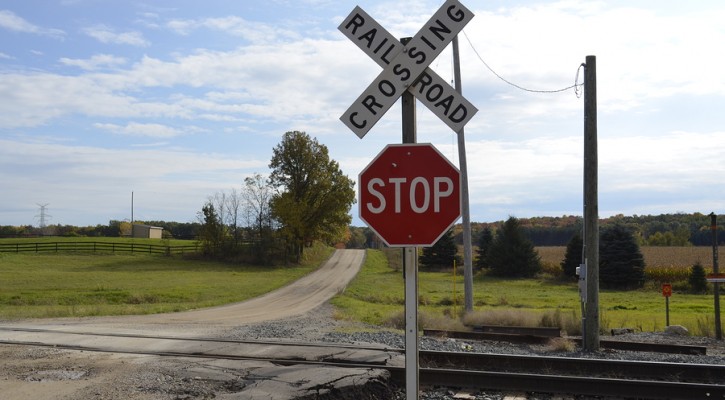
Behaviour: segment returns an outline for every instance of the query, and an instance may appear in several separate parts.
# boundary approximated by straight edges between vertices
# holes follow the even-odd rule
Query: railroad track
[[[529,392],[664,399],[725,399],[725,365],[687,364],[532,356],[447,352],[419,351],[421,386],[441,386],[508,391],[512,390]],[[146,335],[120,334],[99,334],[95,333],[0,327],[6,334],[0,344],[42,346],[72,350],[151,355],[162,357],[181,357],[213,359],[266,361],[279,365],[320,365],[346,368],[387,369],[393,382],[404,387],[405,371],[396,358],[402,358],[403,350],[383,347],[330,343],[305,343],[295,342],[166,337]],[[126,348],[109,345],[93,345],[94,341],[104,344],[104,339],[125,338],[139,342]],[[51,340],[43,340],[43,336],[53,336],[58,334],[65,335],[65,344]],[[36,338],[32,340],[5,339],[9,333]],[[287,353],[286,357],[273,357],[259,353],[264,346],[273,354]]]

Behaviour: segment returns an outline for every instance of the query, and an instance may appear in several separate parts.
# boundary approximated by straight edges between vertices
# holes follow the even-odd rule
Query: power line
[[[502,81],[511,86],[523,91],[535,93],[558,93],[573,89],[578,99],[580,96],[579,88],[583,86],[583,84],[578,84],[579,72],[583,64],[578,68],[574,84],[560,89],[550,90],[539,90],[527,88],[512,82],[504,78],[490,67],[478,52],[464,30],[463,34],[476,55],[479,59],[490,72]]]

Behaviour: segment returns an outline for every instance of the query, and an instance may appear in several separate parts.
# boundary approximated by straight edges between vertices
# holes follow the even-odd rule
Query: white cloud
[[[206,29],[224,32],[230,35],[244,38],[246,40],[257,43],[267,43],[287,39],[300,39],[300,35],[296,32],[279,26],[273,26],[268,24],[252,21],[236,16],[196,19],[179,19],[171,20],[166,23],[166,27],[178,34],[183,35],[189,35],[193,31],[197,29]]]
[[[218,154],[154,149],[131,148],[126,150],[39,142],[34,143],[0,139],[0,180],[14,188],[0,197],[0,216],[5,221],[11,220],[21,224],[34,224],[33,216],[37,214],[35,203],[50,203],[49,212],[53,217],[53,223],[81,225],[103,223],[111,219],[127,219],[131,191],[135,192],[138,215],[147,215],[146,219],[193,221],[207,197],[218,191],[241,186],[244,177],[264,168],[267,163],[257,159],[241,159]],[[27,208],[25,217],[18,209]]]
[[[91,71],[106,67],[113,68],[126,64],[127,60],[124,58],[106,54],[97,54],[88,59],[78,59],[62,58],[58,61],[65,65],[78,67],[82,69]]]
[[[23,33],[28,33],[38,35],[51,37],[57,39],[63,39],[65,36],[65,32],[58,29],[40,27],[31,23],[9,10],[0,10],[0,27],[14,32]]]
[[[121,44],[142,47],[146,47],[151,44],[144,38],[142,33],[137,31],[117,32],[113,29],[103,24],[99,24],[83,29],[83,32],[87,35],[103,43]]]
[[[151,123],[141,124],[143,123],[130,122],[124,126],[113,124],[101,123],[97,123],[93,125],[96,128],[113,132],[113,133],[125,135],[140,136],[162,138],[169,138],[182,135],[183,131],[161,124]]]

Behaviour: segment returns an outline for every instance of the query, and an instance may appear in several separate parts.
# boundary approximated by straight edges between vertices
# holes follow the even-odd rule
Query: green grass
[[[578,319],[580,315],[579,295],[576,283],[543,278],[539,279],[504,279],[478,275],[474,279],[474,308],[475,312],[508,314],[510,319],[517,314],[534,315],[537,322],[545,315],[550,316],[555,313]],[[333,299],[333,304],[338,307],[340,317],[353,319],[379,325],[395,320],[404,309],[404,283],[401,272],[391,269],[382,251],[368,250],[366,261],[361,272],[343,294]],[[665,301],[659,288],[630,291],[600,291],[600,317],[602,329],[629,327],[646,331],[661,330],[665,327]],[[436,315],[459,315],[463,308],[463,273],[458,273],[456,277],[457,294],[453,296],[453,276],[451,272],[419,272],[419,282],[420,312]],[[698,326],[705,320],[714,316],[713,295],[699,295],[674,293],[670,300],[670,323],[686,326],[692,332],[698,334],[700,330]]]
[[[283,267],[263,267],[245,266],[173,256],[119,253],[113,254],[83,253],[0,253],[0,319],[35,318],[104,315],[143,314],[189,310],[245,300],[273,290],[299,278],[317,268],[333,249],[326,248],[308,252],[307,260],[303,265]]]

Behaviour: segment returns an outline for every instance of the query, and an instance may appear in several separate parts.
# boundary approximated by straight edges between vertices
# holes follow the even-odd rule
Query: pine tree
[[[456,246],[452,230],[449,230],[432,246],[424,248],[419,261],[420,261],[421,266],[430,269],[452,268],[455,259],[457,266],[461,263],[460,258],[457,254],[457,246]]]
[[[510,217],[497,232],[495,238],[490,247],[487,259],[493,275],[509,277],[531,277],[537,274],[541,269],[541,264],[539,255],[537,254],[531,241],[526,238],[520,225],[518,220],[514,217]]]
[[[700,294],[707,292],[707,285],[706,272],[702,264],[698,261],[691,267],[691,271],[688,280],[689,285],[692,292]]]
[[[605,288],[626,289],[639,288],[643,286],[645,277],[644,273],[645,263],[638,244],[631,232],[622,225],[617,224],[607,228],[600,234],[600,252],[599,271],[600,285]]]
[[[487,259],[490,247],[493,241],[493,235],[492,231],[489,227],[485,227],[481,233],[478,243],[477,256],[475,262],[476,268],[481,269],[488,268],[489,266]]]
[[[576,268],[580,265],[582,261],[583,241],[581,236],[579,233],[575,233],[568,243],[566,249],[565,257],[561,264],[562,269],[566,277],[574,277],[576,274]]]

